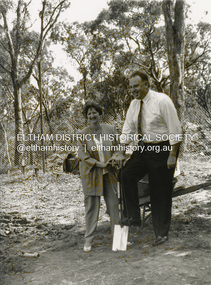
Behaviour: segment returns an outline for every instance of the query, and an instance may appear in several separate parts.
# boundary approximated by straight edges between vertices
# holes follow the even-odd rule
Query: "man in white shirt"
[[[167,240],[171,219],[171,212],[173,183],[173,179],[178,153],[179,145],[182,139],[182,133],[180,124],[175,107],[170,97],[165,94],[150,90],[148,76],[143,71],[136,71],[130,76],[129,83],[134,99],[131,103],[127,112],[122,132],[122,136],[121,143],[126,145],[131,142],[127,139],[132,137],[128,134],[138,134],[139,144],[139,150],[134,151],[131,157],[121,171],[124,197],[126,222],[130,225],[135,225],[137,226],[141,224],[137,182],[141,179],[148,173],[153,224],[153,228],[156,236],[155,245],[161,244]],[[116,161],[122,162],[124,156],[120,156]]]

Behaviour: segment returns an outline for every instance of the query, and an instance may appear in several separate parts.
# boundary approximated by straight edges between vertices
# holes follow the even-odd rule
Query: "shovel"
[[[118,250],[122,251],[126,251],[127,247],[128,235],[129,227],[127,226],[123,226],[122,223],[122,211],[123,213],[122,204],[122,192],[120,187],[120,183],[118,180],[117,185],[118,194],[119,206],[120,224],[116,225],[114,225],[114,230],[113,239],[112,250],[114,251],[118,251]]]

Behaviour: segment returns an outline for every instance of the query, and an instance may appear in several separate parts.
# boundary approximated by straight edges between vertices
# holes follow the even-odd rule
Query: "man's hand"
[[[176,167],[177,156],[177,152],[179,147],[179,143],[176,144],[171,146],[171,150],[168,157],[167,162],[167,166],[169,169],[172,168]]]
[[[167,165],[168,169],[176,167],[176,163],[177,159],[176,160],[176,155],[173,155],[170,153],[167,160]]]
[[[117,153],[113,154],[113,155],[109,160],[109,162],[112,166],[113,167],[117,169],[121,169],[123,166],[124,161],[126,160],[126,156],[122,153],[121,152]]]

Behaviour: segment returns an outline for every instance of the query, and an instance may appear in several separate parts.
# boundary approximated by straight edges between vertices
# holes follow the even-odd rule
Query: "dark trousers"
[[[163,142],[156,145],[156,150],[154,149],[152,144],[145,144],[145,151],[142,152],[136,151],[132,154],[131,158],[123,168],[121,174],[121,181],[123,185],[124,211],[124,216],[135,219],[140,219],[140,213],[137,182],[147,174],[149,179],[150,195],[152,215],[153,227],[156,236],[167,236],[170,227],[171,219],[171,214],[173,182],[173,177],[175,168],[167,169],[167,161],[169,153],[170,146],[168,142]],[[157,150],[158,146],[160,147],[160,151]]]

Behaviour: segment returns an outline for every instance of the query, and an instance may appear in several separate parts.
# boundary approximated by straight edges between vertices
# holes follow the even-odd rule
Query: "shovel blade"
[[[129,228],[128,226],[124,226],[122,227],[119,225],[115,225],[114,228],[113,242],[112,246],[112,250],[114,251],[118,251],[118,250],[122,251],[126,251],[127,247],[128,234]]]

